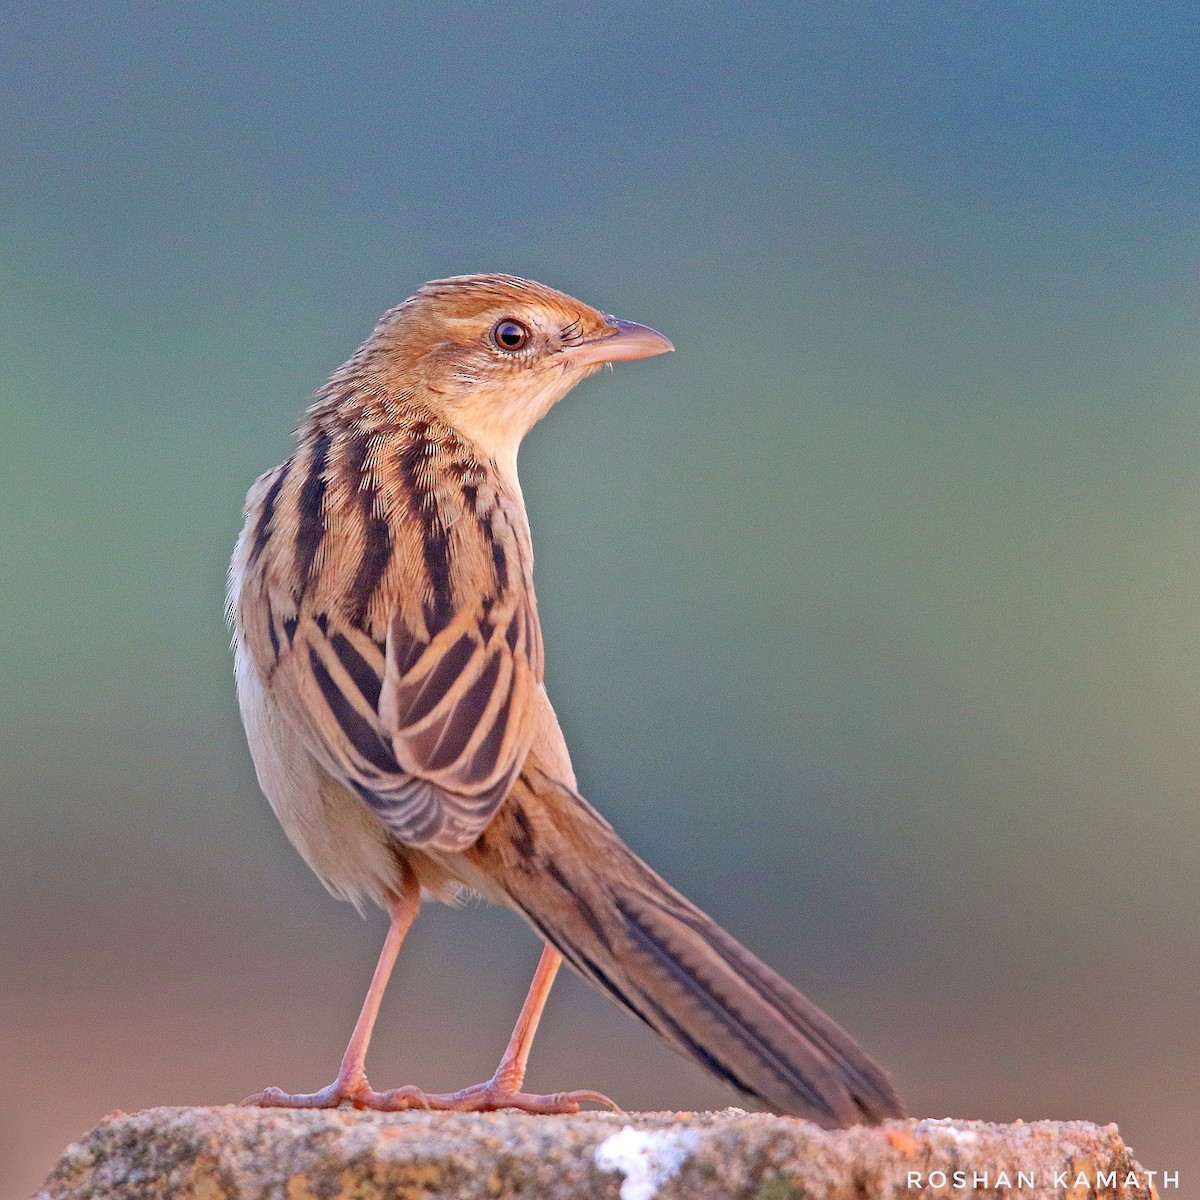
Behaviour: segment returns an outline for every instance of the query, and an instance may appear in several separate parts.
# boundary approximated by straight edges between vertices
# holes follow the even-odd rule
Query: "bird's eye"
[[[510,352],[519,350],[526,345],[530,336],[530,332],[527,326],[513,319],[502,319],[494,327],[492,333],[493,341],[499,349]]]

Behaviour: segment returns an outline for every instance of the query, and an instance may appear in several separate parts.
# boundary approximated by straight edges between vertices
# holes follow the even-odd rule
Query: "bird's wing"
[[[520,500],[449,427],[416,418],[387,460],[362,429],[334,435],[314,422],[293,459],[258,480],[247,499],[247,522],[231,571],[231,598],[239,636],[245,639],[266,688],[321,765],[372,807],[400,841],[409,845],[461,851],[478,837],[504,799],[530,748],[542,676],[542,648],[532,578],[532,555]]]
[[[402,843],[458,851],[471,844],[488,824],[522,766],[533,738],[532,708],[540,681],[540,642],[535,611],[524,593],[515,588],[503,603],[485,612],[461,610],[429,640],[413,632],[399,611],[393,615],[382,647],[360,628],[323,615],[302,614],[269,637],[281,648],[271,680],[274,697],[306,732],[308,741],[324,767],[369,803]]]

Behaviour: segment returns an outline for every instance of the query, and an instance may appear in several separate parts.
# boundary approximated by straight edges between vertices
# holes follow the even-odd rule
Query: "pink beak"
[[[637,323],[608,316],[606,320],[612,331],[603,334],[567,351],[573,363],[596,364],[643,359],[674,351],[674,346],[666,337],[651,328]]]

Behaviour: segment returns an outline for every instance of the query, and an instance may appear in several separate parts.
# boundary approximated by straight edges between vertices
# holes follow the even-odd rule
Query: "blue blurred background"
[[[904,4],[644,5],[27,5],[7,11],[0,59],[3,478],[0,843],[0,1192],[27,1195],[66,1144],[114,1108],[232,1101],[269,1083],[308,1089],[331,1079],[384,932],[327,897],[285,841],[257,790],[236,712],[223,611],[224,574],[248,483],[284,457],[306,399],[388,308],[427,278],[488,269],[529,275],[669,334],[679,353],[590,380],[533,432],[523,452],[549,675],[585,792],[654,865],[841,1020],[887,1065],[918,1115],[1116,1120],[1146,1166],[1198,1178],[1200,708],[1197,277],[1200,22],[1193,3]],[[508,913],[426,909],[402,958],[372,1050],[374,1082],[454,1088],[490,1073],[537,957],[536,942]],[[719,1106],[736,1100],[575,979],[562,981],[533,1053],[533,1087],[600,1087],[629,1107]]]

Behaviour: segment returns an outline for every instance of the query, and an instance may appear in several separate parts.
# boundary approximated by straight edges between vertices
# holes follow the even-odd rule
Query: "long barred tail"
[[[503,889],[511,904],[580,973],[683,1053],[726,1082],[774,1111],[807,1117],[827,1126],[867,1123],[904,1115],[902,1106],[888,1078],[837,1024],[644,864],[584,799],[551,779],[529,763],[491,827],[466,857],[485,856],[489,877]]]

